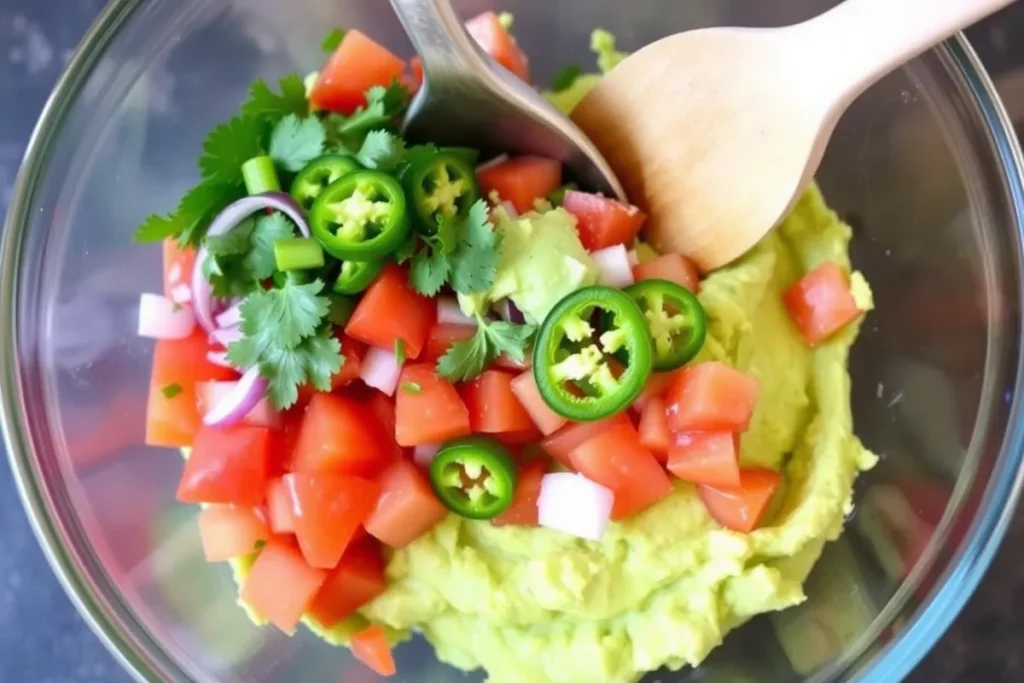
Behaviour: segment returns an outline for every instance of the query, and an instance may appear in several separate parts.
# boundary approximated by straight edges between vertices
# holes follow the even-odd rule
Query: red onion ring
[[[264,396],[268,383],[266,379],[260,376],[258,366],[254,365],[246,371],[227,394],[204,415],[203,420],[205,425],[215,427],[229,427],[243,420],[248,413],[252,411]]]
[[[207,231],[207,236],[215,236],[227,233],[252,214],[268,209],[280,211],[294,222],[303,236],[310,237],[309,227],[300,207],[290,196],[282,192],[268,192],[239,199],[226,207],[211,223]],[[202,273],[202,265],[207,257],[207,251],[204,245],[198,251],[192,276],[192,292],[193,306],[197,321],[207,333],[212,332],[216,327],[214,320],[212,286]]]

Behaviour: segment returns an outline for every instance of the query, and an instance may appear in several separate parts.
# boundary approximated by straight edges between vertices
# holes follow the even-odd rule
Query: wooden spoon
[[[847,0],[831,10],[802,24],[772,29],[710,28],[677,34],[648,45],[619,64],[573,111],[571,118],[595,142],[624,185],[629,197],[650,215],[646,236],[658,250],[685,253],[705,271],[724,265],[747,251],[787,214],[812,179],[839,116],[862,91],[902,63],[985,16],[1011,4],[1012,0]]]

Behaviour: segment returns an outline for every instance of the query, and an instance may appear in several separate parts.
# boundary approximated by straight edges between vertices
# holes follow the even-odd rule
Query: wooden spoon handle
[[[1011,4],[1015,0],[846,0],[829,11],[793,28],[802,39],[796,41],[804,52],[803,58],[809,62],[823,56],[821,68],[827,68],[827,79],[842,91],[828,94],[845,104],[893,69],[981,19]]]

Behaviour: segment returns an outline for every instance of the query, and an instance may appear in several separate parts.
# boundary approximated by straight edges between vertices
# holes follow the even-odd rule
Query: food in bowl
[[[170,215],[147,218],[136,238],[164,245],[164,292],[141,297],[139,333],[156,339],[146,429],[149,445],[182,449],[186,459],[176,497],[202,506],[197,525],[207,560],[231,562],[241,604],[254,620],[293,634],[300,622],[329,643],[344,645],[381,676],[394,674],[391,646],[418,630],[442,660],[462,669],[484,668],[492,681],[631,681],[648,671],[699,664],[730,630],[757,614],[801,603],[802,585],[825,544],[841,533],[856,476],[877,460],[853,434],[847,355],[871,301],[870,287],[848,262],[849,230],[811,187],[787,219],[746,255],[727,267],[703,275],[680,254],[657,254],[641,240],[642,210],[565,183],[558,161],[502,155],[482,162],[476,150],[407,143],[396,131],[419,71],[358,31],[332,33],[325,68],[307,78],[285,76],[276,90],[257,81],[239,116],[211,131],[198,162],[203,180]],[[501,17],[488,12],[467,22],[471,35],[504,67],[526,80],[529,66]],[[568,111],[600,76],[569,73],[561,76],[551,100]],[[609,35],[596,31],[594,45],[606,70],[620,58]]]

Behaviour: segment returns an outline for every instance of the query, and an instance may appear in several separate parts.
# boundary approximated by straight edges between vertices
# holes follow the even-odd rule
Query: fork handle
[[[462,71],[468,67],[477,68],[485,64],[485,57],[463,26],[450,0],[389,0],[419,55],[425,74],[438,74],[445,71]]]

